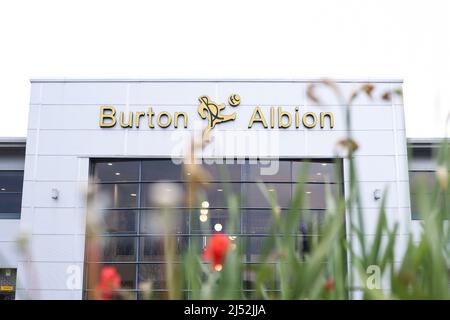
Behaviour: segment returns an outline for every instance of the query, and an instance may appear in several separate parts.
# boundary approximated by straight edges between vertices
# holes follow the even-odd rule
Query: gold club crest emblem
[[[209,132],[214,128],[216,124],[234,120],[236,119],[236,112],[229,115],[226,115],[221,113],[225,108],[225,103],[219,104],[212,101],[207,95],[199,97],[200,104],[197,110],[201,118],[208,120],[208,126],[204,129],[203,133],[203,137],[208,140],[209,136]],[[229,96],[228,103],[233,107],[237,107],[240,103],[240,98],[238,94],[234,94]]]

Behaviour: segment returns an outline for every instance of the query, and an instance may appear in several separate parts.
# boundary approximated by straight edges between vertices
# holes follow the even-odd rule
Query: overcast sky
[[[445,119],[450,110],[450,0],[387,0],[271,1],[257,0],[195,1],[75,0],[43,0],[35,1],[0,1],[0,136],[26,136],[30,78],[74,77],[81,78],[303,78],[313,77],[360,78],[404,78],[407,137],[443,137],[445,132]]]

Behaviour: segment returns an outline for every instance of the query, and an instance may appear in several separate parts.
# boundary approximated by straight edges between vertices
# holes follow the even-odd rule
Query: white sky
[[[450,110],[450,0],[419,0],[353,0],[266,1],[262,0],[191,1],[79,0],[43,0],[35,1],[0,1],[0,136],[26,136],[29,96],[29,79],[34,77],[123,78],[295,78],[319,77],[360,78],[404,78],[407,137],[443,137],[445,130],[445,118]]]

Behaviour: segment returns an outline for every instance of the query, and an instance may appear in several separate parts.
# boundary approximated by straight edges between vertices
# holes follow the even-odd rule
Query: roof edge
[[[322,77],[315,78],[258,78],[244,78],[240,79],[236,78],[197,78],[199,79],[191,78],[31,78],[30,83],[69,83],[92,82],[138,82],[136,83],[143,82],[254,82],[258,83],[271,82],[283,82],[287,83],[291,82],[305,83],[322,81],[328,78]],[[403,79],[397,78],[330,78],[339,83],[368,83],[366,82],[375,83],[403,83]]]
[[[25,147],[26,145],[26,138],[24,137],[0,137],[0,148],[9,147]]]

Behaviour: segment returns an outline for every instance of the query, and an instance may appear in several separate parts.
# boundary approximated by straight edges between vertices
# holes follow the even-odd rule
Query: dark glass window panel
[[[420,188],[423,188],[423,190],[428,191],[432,190],[433,188],[436,184],[437,180],[436,179],[436,175],[434,171],[410,171],[409,174],[410,183],[412,192],[416,192],[420,190]]]
[[[113,262],[121,262],[136,261],[136,237],[103,237],[103,256],[102,260],[106,262],[112,261]]]
[[[0,169],[0,194],[4,192],[17,192],[21,193],[22,192],[23,184],[23,175],[24,175],[23,171],[1,171]]]
[[[424,159],[428,160],[433,158],[433,150],[431,146],[420,146],[416,147],[412,147],[411,149],[412,153],[412,159]]]
[[[96,182],[110,182],[129,181],[133,182],[139,180],[139,161],[104,161],[96,163],[94,171],[94,177],[96,180]]]
[[[302,209],[327,209],[326,202],[326,189],[327,187],[332,196],[337,197],[339,193],[339,186],[335,184],[303,184],[304,192],[303,202],[301,206]],[[301,184],[294,184],[293,189],[294,187],[294,195],[297,190],[297,188]]]
[[[170,180],[177,181],[182,180],[182,172],[183,166],[180,164],[175,164],[172,160],[168,159],[169,160],[146,160],[142,161],[142,181],[151,182],[161,180]]]
[[[227,183],[234,193],[247,200],[241,204],[242,209],[237,243],[244,249],[243,261],[258,262],[272,216],[269,204],[254,181],[259,180],[265,181],[267,187],[277,193],[280,207],[288,208],[294,190],[297,186],[291,182],[297,179],[294,167],[297,172],[304,162],[281,160],[279,170],[273,175],[261,175],[258,168],[263,164],[250,164],[247,159],[244,164],[225,165],[225,170],[229,175],[229,180],[237,183]],[[154,274],[156,281],[163,280],[153,287],[160,296],[152,295],[155,299],[167,297],[165,280],[155,266],[164,266],[164,238],[156,234],[163,235],[163,230],[159,231],[157,218],[160,214],[157,208],[151,210],[105,210],[106,233],[132,233],[139,232],[138,238],[129,238],[139,242],[139,252],[133,252],[132,257],[145,265],[141,271],[136,263],[133,273],[136,278],[136,270],[139,270],[139,280],[148,279],[148,274]],[[209,237],[208,233],[214,232],[214,224],[222,224],[222,231],[228,232],[228,213],[224,193],[224,184],[211,182],[207,191],[201,198],[209,203],[207,222],[201,223],[199,219],[201,208],[185,209],[177,208],[173,214],[176,220],[175,238],[177,261],[180,261],[182,252],[190,245],[198,248],[199,252],[206,246]],[[133,208],[138,206],[137,201],[141,198],[141,207],[156,207],[151,202],[150,191],[156,180],[182,180],[182,167],[174,164],[169,160],[146,160],[134,162],[143,169],[141,180],[120,180],[118,184],[107,183],[101,186],[102,190],[107,189],[110,200],[109,208]],[[309,201],[309,205],[301,205],[302,217],[297,236],[293,236],[292,240],[300,254],[308,252],[312,236],[316,236],[316,229],[323,220],[325,212],[325,183],[334,180],[334,163],[320,160],[309,163],[307,180],[314,183],[305,184],[305,196]],[[130,246],[123,243],[118,245],[111,243],[106,251],[112,261],[119,261],[130,252]],[[219,180],[219,165],[209,165],[204,163],[204,168],[210,172],[212,181]],[[243,283],[244,288],[251,291],[251,275]],[[125,191],[131,193],[135,192],[136,197],[131,201],[125,197]],[[338,185],[331,185],[332,192],[337,195]],[[133,181],[147,181],[141,185],[126,183]],[[267,290],[276,290],[278,284],[274,285]],[[205,236],[195,235],[200,232],[206,232]],[[280,214],[286,214],[288,210],[282,210]],[[142,236],[145,234],[155,234],[152,236]],[[191,234],[183,237],[179,234]],[[180,182],[182,188],[186,185]],[[329,174],[333,178],[328,180]],[[112,214],[106,216],[108,211]],[[137,248],[135,243],[133,250]]]
[[[326,211],[321,209],[313,209],[309,210],[301,210],[301,221],[300,225],[301,227],[300,232],[301,234],[305,234],[316,233],[315,229],[317,226],[321,226],[325,220],[325,215]]]
[[[158,203],[155,203],[154,199],[153,194],[157,188],[162,185],[159,183],[142,183],[141,186],[141,207],[144,208],[158,207]],[[184,194],[184,188],[185,186],[181,183],[176,183],[176,184],[175,188],[179,188],[181,193]],[[170,187],[169,187],[163,192],[171,193],[176,194],[177,192],[178,191]],[[178,203],[174,203],[174,205],[181,205]]]
[[[151,281],[153,289],[166,289],[166,281],[165,274],[166,264],[160,263],[154,264],[139,264],[139,281],[140,283],[144,282]]]
[[[266,242],[267,237],[261,236],[247,236],[249,237],[245,237],[244,241],[246,242],[246,259],[244,259],[248,262],[259,262],[260,260],[260,256],[262,252],[264,244],[265,240]]]
[[[240,183],[230,183],[226,186],[221,183],[209,183],[207,186],[205,200],[209,202],[209,208],[219,208],[228,207],[227,202],[225,188],[226,187],[230,188],[232,193],[239,195],[241,192],[241,187]]]
[[[140,238],[140,261],[149,262],[160,262],[165,260],[164,253],[164,236],[144,236]],[[178,258],[180,258],[183,251],[187,246],[189,240],[189,236],[172,236],[175,241],[175,252]]]
[[[242,216],[242,226],[243,224],[242,232],[245,234],[266,234],[270,232],[270,227],[272,222],[272,218],[273,214],[272,214],[271,210],[261,209],[263,210],[259,210],[253,209],[255,210],[246,210]]]
[[[121,277],[121,289],[136,289],[136,265],[134,264],[117,264],[113,266],[115,266],[117,270]]]
[[[335,163],[323,160],[318,162],[298,161],[292,161],[292,181],[297,183],[303,172],[306,165],[306,174],[305,181],[312,182],[338,182],[336,178],[337,173],[340,177],[340,173],[336,171],[338,167]]]
[[[140,233],[149,234],[163,234],[165,231],[166,222],[169,221],[172,223],[174,232],[177,233],[188,233],[187,226],[189,213],[186,211],[180,209],[170,210],[171,211],[166,213],[161,210],[142,210],[140,214]],[[170,216],[165,216],[167,213]]]
[[[203,161],[203,168],[209,173],[210,177],[210,181],[233,181],[237,182],[241,181],[241,172],[242,164],[236,163],[237,160],[234,159],[230,160],[234,163],[227,163],[225,159],[221,162],[222,163],[215,161],[207,159]],[[221,174],[224,175],[222,180]]]
[[[130,263],[122,263],[118,264],[110,263],[103,265],[99,264],[87,263],[87,274],[90,278],[92,273],[97,271],[99,275],[101,270],[102,266],[110,266],[114,267],[117,271],[121,278],[121,290],[131,290],[136,289],[136,264]],[[87,281],[87,289],[94,289],[97,284],[91,281]]]
[[[273,214],[270,209],[254,209],[248,210],[248,209],[243,212],[242,219],[242,234],[270,234],[270,227],[272,226]],[[309,234],[313,229],[315,230],[314,226],[320,226],[324,220],[325,210],[300,210],[297,214],[299,219],[302,219],[298,223],[299,227],[298,232],[301,234]],[[287,210],[282,210],[279,214],[284,215],[289,214]]]
[[[192,219],[198,220],[198,223],[192,224],[191,227],[191,233],[203,233],[201,232],[211,233],[215,232],[215,225],[218,224],[222,226],[221,232],[227,232],[228,225],[229,219],[229,213],[228,209],[207,209],[207,220],[203,222],[200,219],[201,212],[206,209],[194,209],[191,215]]]
[[[250,182],[254,181],[273,182],[291,182],[292,173],[291,170],[291,161],[270,160],[266,160],[258,160],[258,163],[254,164],[250,163],[246,166],[245,176],[244,180]]]
[[[410,171],[409,174],[410,187],[411,211],[411,215],[413,220],[423,219],[423,217],[420,213],[419,203],[421,196],[428,202],[431,203],[432,201],[432,192],[437,184],[437,180],[435,171]],[[447,190],[448,195],[450,195],[450,189]],[[420,195],[421,192],[425,192],[426,194]]]
[[[411,193],[411,211],[412,219],[417,220],[425,218],[420,214],[420,212],[419,199],[422,198],[431,205],[432,202],[433,193],[426,193],[419,196],[419,194],[415,193]]]
[[[250,208],[270,208],[270,204],[262,192],[258,184],[254,183],[246,183],[242,186],[244,187],[245,207]],[[269,195],[272,192],[276,194],[277,202],[280,207],[288,207],[291,199],[291,184],[285,183],[266,183],[265,186]]]
[[[137,227],[137,214],[135,210],[103,210],[104,227],[106,233],[125,233],[125,234],[129,233],[133,234],[136,233]]]
[[[267,236],[246,236],[244,239],[246,247],[245,257],[244,261],[254,263],[265,262],[261,260],[261,255],[269,237]],[[293,235],[291,239],[299,255],[309,252],[313,235],[307,234],[302,232],[298,235]],[[275,256],[269,256],[269,260],[273,262],[277,260]]]
[[[22,193],[0,193],[0,213],[15,213],[20,214],[21,210]]]
[[[104,208],[132,208],[137,207],[138,203],[138,184],[102,184],[98,186],[98,191],[99,193],[96,199],[101,202],[100,206]]]

